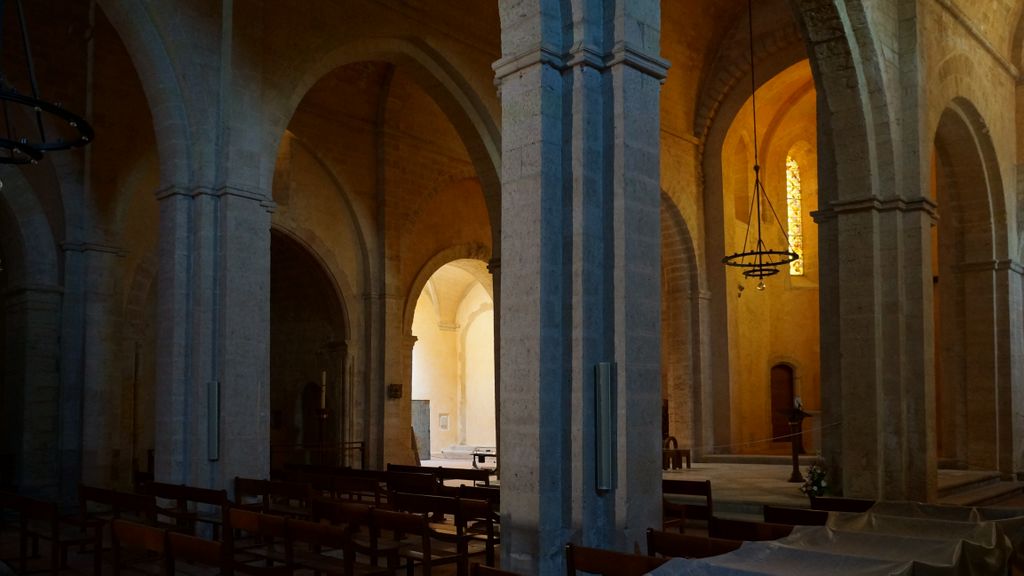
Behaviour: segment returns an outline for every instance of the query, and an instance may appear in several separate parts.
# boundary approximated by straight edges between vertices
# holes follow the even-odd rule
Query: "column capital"
[[[118,257],[124,257],[128,252],[122,247],[114,245],[95,242],[79,242],[65,241],[60,244],[61,248],[66,252],[79,252],[77,253],[94,252],[105,253],[114,255]]]
[[[16,284],[12,285],[4,292],[4,296],[7,297],[18,295],[43,294],[48,294],[61,295],[65,292],[62,286],[46,284],[40,284],[26,283],[24,284]]]
[[[989,272],[1010,271],[1020,275],[1024,275],[1024,265],[1011,259],[996,259],[992,260],[969,262],[962,263],[958,266],[959,270],[965,272]]]
[[[491,66],[495,72],[495,82],[499,84],[506,77],[526,68],[540,64],[549,66],[557,70],[562,71],[578,66],[590,67],[603,72],[620,65],[625,65],[662,81],[667,77],[670,62],[656,55],[649,54],[627,42],[618,42],[610,52],[605,52],[590,44],[575,44],[566,54],[551,45],[541,44],[519,53],[502,57]]]
[[[628,42],[618,42],[612,51],[605,59],[605,66],[609,68],[620,65],[625,65],[659,80],[663,82],[666,78],[668,70],[671,65],[669,61],[654,54],[650,54]]]
[[[887,199],[883,199],[872,194],[858,198],[830,202],[826,208],[811,212],[812,217],[816,223],[821,223],[842,214],[863,212],[867,211],[886,212],[896,211],[905,212],[914,212],[918,211],[925,212],[934,219],[938,219],[937,206],[935,201],[929,198],[923,197],[908,199],[900,197]]]
[[[492,68],[495,72],[495,83],[499,84],[507,77],[527,68],[537,65],[547,65],[558,70],[563,70],[566,66],[565,59],[559,50],[551,45],[542,43],[515,54],[506,55],[493,63]]]
[[[172,185],[155,191],[157,201],[176,196],[183,196],[191,198],[202,196],[224,197],[229,196],[256,201],[270,213],[275,212],[276,204],[269,195],[262,191],[230,185],[223,185],[216,187],[199,186],[191,187]]]

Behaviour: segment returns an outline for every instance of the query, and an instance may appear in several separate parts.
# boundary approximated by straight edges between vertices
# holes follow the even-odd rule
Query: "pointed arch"
[[[939,450],[946,461],[976,469],[1013,470],[1012,425],[1010,378],[1012,368],[1010,338],[1011,308],[1009,266],[1010,247],[1007,237],[1007,218],[1002,181],[994,148],[982,116],[968,99],[954,98],[941,114],[934,136],[934,190],[939,212],[934,280],[935,304],[936,407]]]
[[[291,92],[282,96],[284,113],[272,115],[266,134],[281,134],[304,96],[318,80],[336,68],[355,62],[375,60],[403,66],[420,86],[438,105],[455,128],[465,146],[482,186],[492,226],[493,246],[500,246],[500,198],[501,142],[497,123],[487,110],[481,98],[457,69],[437,50],[424,40],[416,38],[367,38],[350,42],[327,53],[312,63],[290,87]],[[272,158],[275,151],[266,150],[267,157]]]
[[[684,219],[670,197],[663,191],[661,195],[662,271],[662,396],[668,405],[668,434],[675,437],[681,446],[690,446],[700,453],[700,448],[711,435],[705,428],[711,425],[710,409],[712,405],[705,377],[706,366],[702,352],[704,341],[701,326],[703,296],[700,287],[700,274],[694,242]]]

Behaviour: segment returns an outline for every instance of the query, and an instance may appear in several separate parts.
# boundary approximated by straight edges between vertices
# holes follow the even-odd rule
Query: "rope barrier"
[[[702,447],[703,453],[713,453],[714,451],[726,448],[743,447],[772,442],[776,442],[789,439],[793,437],[807,433],[821,432],[821,431],[841,425],[843,421],[838,421],[826,425],[822,425],[804,432],[800,432],[762,439],[748,441],[735,443],[706,446]]]

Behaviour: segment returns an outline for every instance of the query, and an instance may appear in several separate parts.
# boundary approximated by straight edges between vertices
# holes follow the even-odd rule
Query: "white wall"
[[[461,378],[465,400],[463,416],[466,445],[496,446],[494,388],[494,355],[493,302],[481,285],[475,284],[460,305],[458,317],[461,328],[460,348]]]

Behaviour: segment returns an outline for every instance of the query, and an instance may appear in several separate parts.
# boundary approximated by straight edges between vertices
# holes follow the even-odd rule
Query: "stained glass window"
[[[800,258],[790,263],[790,274],[794,276],[800,276],[804,275],[803,258],[802,211],[802,193],[799,166],[796,160],[787,155],[786,162],[788,228],[787,232],[792,250],[798,254]]]

